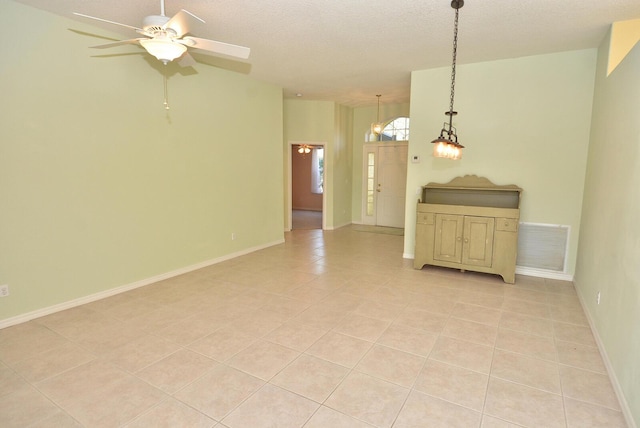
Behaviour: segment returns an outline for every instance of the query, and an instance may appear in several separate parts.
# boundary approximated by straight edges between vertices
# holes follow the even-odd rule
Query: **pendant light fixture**
[[[380,100],[381,94],[376,95],[376,96],[378,100],[377,103],[377,118],[376,122],[372,125],[372,132],[377,138],[382,132],[382,124],[380,121]]]
[[[434,145],[434,149],[433,153],[435,157],[447,158],[456,160],[461,159],[463,146],[458,143],[458,137],[455,129],[452,124],[453,116],[458,115],[454,108],[455,81],[456,73],[456,58],[457,54],[458,22],[459,10],[464,4],[464,0],[451,0],[451,7],[455,9],[453,49],[453,57],[451,79],[450,110],[444,114],[449,117],[449,123],[445,122],[438,138],[432,141]]]

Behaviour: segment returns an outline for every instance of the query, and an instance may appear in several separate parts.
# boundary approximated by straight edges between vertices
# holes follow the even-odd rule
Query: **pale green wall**
[[[334,195],[334,227],[341,227],[352,223],[352,185],[353,159],[353,142],[352,138],[353,120],[353,109],[348,107],[336,104],[335,117],[335,144],[333,154],[333,166],[332,171]]]
[[[640,426],[640,192],[639,187],[640,179],[640,44],[635,47],[608,78],[606,73],[609,39],[603,42],[599,51],[591,133],[586,176],[579,247],[575,283],[624,394],[636,424]],[[601,292],[601,303],[596,305],[597,292]]]
[[[370,132],[371,126],[377,119],[377,102],[375,106],[353,108],[353,149],[352,194],[352,202],[353,223],[362,223],[362,208],[363,156],[363,146],[367,140],[368,133]],[[399,117],[409,117],[410,109],[409,103],[393,104],[388,104],[381,101],[380,110],[380,122],[385,123]]]
[[[95,58],[90,55],[107,53],[86,48],[102,40],[73,33],[69,28],[104,35],[106,31],[5,0],[0,2],[0,92],[3,106],[0,118],[0,284],[10,284],[10,296],[0,300],[0,320],[10,318],[230,254],[283,240],[282,115],[282,89],[256,81],[247,76],[200,64],[196,74],[181,75],[175,65],[168,66],[171,110],[163,110],[162,75],[154,68],[159,62],[142,55]],[[136,51],[131,46],[108,52]]]
[[[284,152],[286,157],[290,142],[326,143],[325,158],[325,197],[326,205],[324,209],[325,221],[327,228],[332,229],[351,223],[351,186],[352,150],[351,134],[352,124],[352,109],[329,101],[318,101],[291,99],[284,101]],[[285,183],[285,194],[288,194],[289,183]],[[284,176],[288,177],[288,171],[284,170]]]
[[[284,134],[285,138],[291,141],[317,141],[328,142],[332,141],[335,135],[334,124],[335,126],[335,113],[336,103],[329,101],[315,101],[292,99],[287,99],[283,101],[284,107]]]
[[[567,274],[574,274],[580,221],[584,178],[589,138],[596,56],[596,50],[592,49],[457,66],[455,109],[460,113],[454,120],[460,141],[465,147],[462,161],[433,158],[431,141],[437,137],[446,118],[444,113],[449,107],[450,67],[412,72],[411,103],[411,128],[409,156],[419,155],[422,162],[408,164],[405,246],[405,255],[414,256],[415,204],[419,198],[421,186],[431,182],[447,182],[457,176],[469,174],[483,175],[498,185],[515,184],[524,189],[521,204],[521,222],[570,225],[571,229]]]

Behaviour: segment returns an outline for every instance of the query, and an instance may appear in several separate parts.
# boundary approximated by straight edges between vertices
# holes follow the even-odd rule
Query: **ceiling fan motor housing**
[[[160,15],[151,15],[143,18],[143,29],[147,32],[151,33],[155,33],[160,31],[164,31],[171,30],[170,28],[164,28],[164,26],[170,19],[169,17]]]

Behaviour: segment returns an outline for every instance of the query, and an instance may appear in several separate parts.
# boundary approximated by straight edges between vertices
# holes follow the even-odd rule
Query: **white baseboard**
[[[535,277],[568,281],[573,282],[573,275],[552,271],[523,267],[516,266],[516,274]],[[411,253],[404,253],[402,258],[409,259],[415,259],[415,254]]]
[[[0,329],[26,322],[31,320],[102,299],[108,297],[135,289],[190,272],[225,261],[263,249],[284,243],[284,238],[276,241],[247,249],[220,257],[195,264],[121,286],[96,293],[76,299],[5,319],[0,320]]]
[[[537,269],[533,268],[516,266],[516,274],[535,277],[573,282],[573,275],[562,272],[552,271],[541,269]]]
[[[329,227],[326,229],[324,230],[335,230],[348,226],[352,224],[351,222],[347,222],[347,223],[336,225],[332,226],[334,227]]]
[[[591,330],[601,355],[614,390],[621,406],[621,410],[629,428],[638,428],[635,422],[630,408],[617,377],[602,341],[595,326],[595,324],[593,320],[585,302],[584,296],[582,295],[579,287],[575,286],[578,297],[584,313],[588,321]]]

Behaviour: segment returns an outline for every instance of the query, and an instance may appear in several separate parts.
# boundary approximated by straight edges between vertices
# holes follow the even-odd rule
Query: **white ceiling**
[[[251,56],[244,64],[226,61],[213,64],[247,73],[256,79],[282,86],[287,99],[302,93],[303,99],[335,101],[350,106],[375,105],[377,94],[382,94],[381,102],[409,102],[410,71],[451,65],[454,10],[446,0],[166,0],[166,15],[170,16],[184,8],[207,22],[192,32],[195,36],[251,47]],[[589,48],[599,45],[612,22],[640,18],[640,0],[467,0],[460,12],[458,64]],[[134,30],[87,20],[71,14],[77,12],[139,27],[143,17],[160,13],[160,0],[15,0],[22,3],[98,27],[122,34],[123,39],[138,37]],[[110,53],[127,52],[138,48],[134,46],[112,48]],[[105,42],[97,39],[88,41],[87,47]]]

